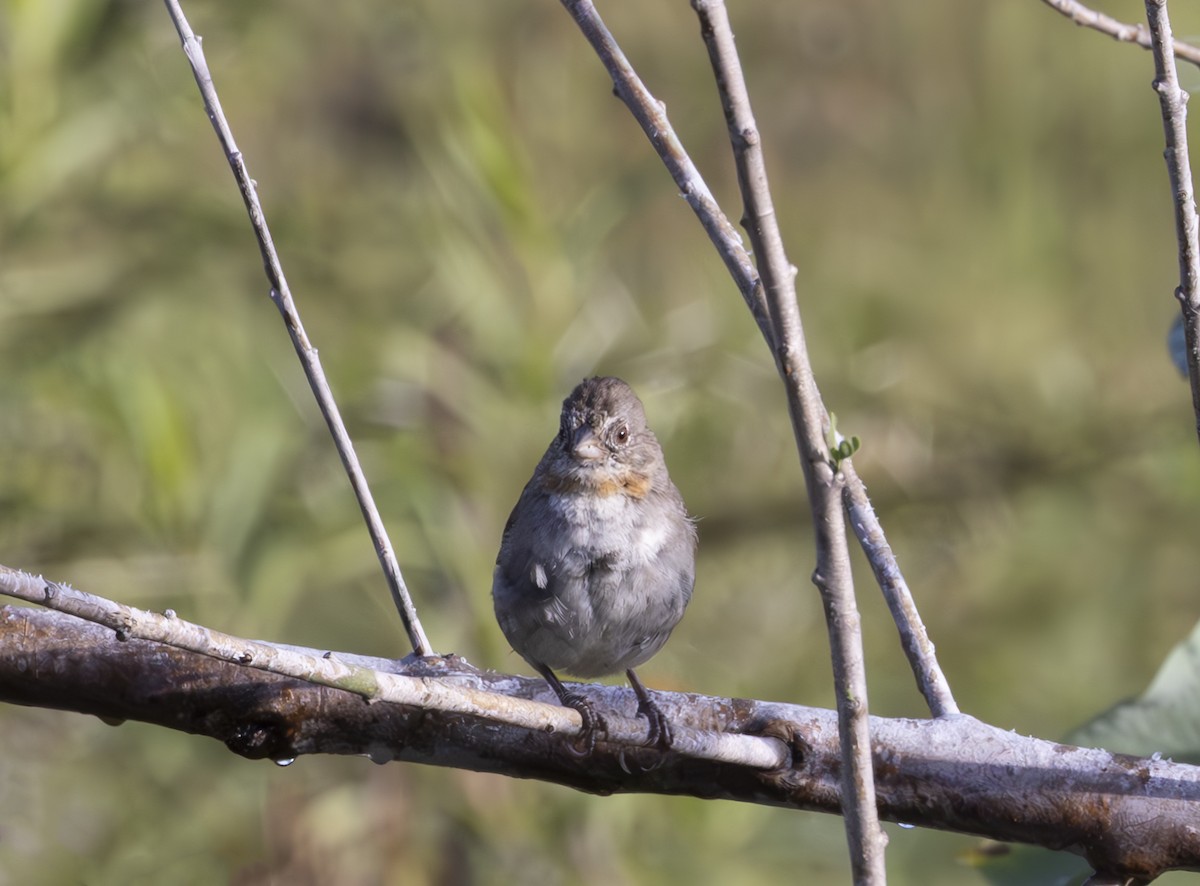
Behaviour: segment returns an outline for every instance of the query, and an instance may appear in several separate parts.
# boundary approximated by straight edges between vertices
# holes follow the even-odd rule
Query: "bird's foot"
[[[673,742],[673,735],[667,718],[653,701],[649,692],[631,668],[626,673],[638,701],[638,715],[647,718],[649,729],[647,746],[656,747],[664,752],[670,750]]]
[[[605,720],[588,699],[577,693],[568,690],[560,694],[560,700],[564,706],[570,707],[579,713],[582,721],[582,727],[571,749],[572,753],[581,758],[590,756],[594,750],[597,734],[607,734],[607,724]]]
[[[549,667],[538,662],[531,662],[558,697],[561,704],[577,711],[582,719],[582,727],[571,750],[574,755],[581,758],[590,756],[594,749],[598,733],[607,733],[607,724],[589,700],[579,693],[568,689]]]

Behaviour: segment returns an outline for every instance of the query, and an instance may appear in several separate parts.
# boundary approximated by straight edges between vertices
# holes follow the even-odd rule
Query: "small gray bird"
[[[563,704],[579,711],[583,721],[582,742],[589,751],[605,722],[584,697],[566,688],[553,671],[562,670],[585,678],[625,671],[639,701],[638,711],[650,722],[650,743],[668,749],[672,740],[667,722],[632,669],[659,651],[682,616],[693,591],[696,532],[679,492],[670,479],[660,445],[647,425],[642,403],[628,384],[614,377],[596,377],[583,380],[563,403],[560,429],[524,489],[505,527],[494,573],[493,596],[497,619],[510,644],[548,683]]]

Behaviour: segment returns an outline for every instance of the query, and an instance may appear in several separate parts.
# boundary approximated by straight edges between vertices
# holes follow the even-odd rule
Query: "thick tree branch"
[[[769,770],[668,754],[616,742],[599,742],[593,756],[583,760],[571,753],[570,731],[531,730],[500,723],[482,711],[455,712],[429,704],[368,704],[355,692],[318,686],[147,641],[118,639],[114,631],[67,615],[30,608],[0,607],[0,701],[88,713],[115,723],[129,718],[218,739],[244,758],[284,760],[319,753],[365,755],[378,762],[393,760],[448,766],[554,782],[597,794],[652,792],[727,799],[837,814],[840,810],[840,746],[835,712],[759,701],[655,692],[667,716],[693,730],[772,735],[792,748],[789,765]],[[1070,747],[997,729],[962,714],[925,721],[871,718],[877,796],[881,815],[889,820],[1075,852],[1104,874],[1150,879],[1169,869],[1200,870],[1200,834],[1194,815],[1200,799],[1200,767]],[[336,653],[337,663],[418,682],[447,697],[461,691],[541,708],[540,699],[552,700],[543,681],[478,671],[459,659],[408,659],[396,662]],[[637,702],[627,689],[591,687],[598,702],[633,712]],[[320,650],[294,650],[319,660]]]
[[[1156,71],[1153,87],[1159,96],[1166,146],[1164,154],[1170,181],[1178,248],[1180,283],[1175,293],[1180,303],[1184,324],[1187,362],[1198,437],[1200,437],[1200,221],[1197,217],[1186,124],[1188,95],[1180,86],[1174,56],[1170,50],[1174,43],[1165,0],[1145,0]]]
[[[162,615],[127,606],[0,565],[0,593],[106,626],[121,639],[146,639],[225,661],[352,692],[367,701],[386,701],[484,717],[504,724],[576,736],[582,725],[578,712],[557,704],[536,704],[440,683],[432,683],[355,666],[331,655],[315,656],[277,645],[238,638],[177,618],[172,611]],[[763,768],[777,768],[785,764],[789,750],[775,739],[679,729],[673,729],[675,750],[690,756]],[[648,722],[632,713],[627,717],[607,717],[607,735],[614,740],[642,746],[648,739]]]
[[[432,655],[433,650],[424,632],[400,570],[394,551],[319,359],[318,352],[307,337],[284,274],[254,182],[224,114],[198,37],[192,31],[177,0],[165,0],[203,99],[205,107],[243,198],[262,257],[272,299],[282,316],[311,388],[330,431],[362,513],[392,596],[414,651],[421,655]]]

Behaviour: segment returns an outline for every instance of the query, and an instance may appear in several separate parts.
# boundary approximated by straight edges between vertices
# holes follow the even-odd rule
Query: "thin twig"
[[[897,626],[901,644],[909,661],[920,690],[935,717],[947,716],[960,712],[946,678],[937,663],[934,645],[929,637],[909,588],[901,572],[862,482],[850,461],[842,461],[841,469],[847,480],[843,495],[853,530],[862,545]]]
[[[281,266],[256,189],[223,111],[198,37],[192,31],[177,0],[165,0],[166,7],[175,25],[212,124],[226,156],[244,200],[263,260],[272,299],[282,316],[307,378],[331,433],[363,515],[392,596],[414,651],[421,656],[434,654],[416,612],[385,529],[319,360],[318,353],[306,335]]]
[[[1167,48],[1173,45],[1166,0],[1145,0],[1153,48],[1156,74],[1153,87],[1159,96],[1166,148],[1164,153],[1170,180],[1178,248],[1180,284],[1174,293],[1180,303],[1183,318],[1188,369],[1198,436],[1200,436],[1200,221],[1197,217],[1194,188],[1190,166],[1186,121],[1188,95],[1180,86],[1174,56]]]
[[[120,639],[149,640],[235,664],[352,692],[372,701],[382,701],[480,717],[536,731],[554,731],[568,737],[577,735],[583,726],[575,709],[480,691],[448,681],[403,676],[354,665],[331,655],[318,657],[264,642],[246,640],[182,620],[171,613],[161,615],[121,604],[19,571],[0,566],[0,593],[112,628]],[[672,750],[692,757],[770,770],[787,765],[791,751],[779,739],[674,727]],[[637,746],[646,744],[649,726],[644,718],[629,720],[606,713],[606,740]]]
[[[628,104],[683,194],[708,193],[708,189],[684,151],[662,109],[662,104],[649,93],[594,12],[563,0],[612,77],[617,94]],[[748,305],[771,352],[775,355],[775,340],[762,298],[762,285],[757,272],[736,231],[715,202],[690,203],[707,231],[733,232],[732,236],[710,237]],[[870,520],[852,520],[852,526],[876,574],[900,576],[900,569],[889,546],[878,543],[884,536],[873,514]],[[922,688],[947,684],[933,653],[932,644],[904,643],[904,650],[922,649],[923,655],[910,658],[910,665],[918,675],[918,683]],[[916,620],[898,625],[902,636],[923,637],[927,634],[910,599],[894,601],[888,596],[890,610]],[[934,716],[958,710],[947,690],[944,698],[925,693],[927,702]],[[854,471],[843,471],[848,492],[866,499],[865,489]],[[891,582],[882,586],[885,596],[898,587],[908,588],[901,583]]]
[[[795,292],[795,269],[787,258],[769,188],[765,160],[730,22],[723,0],[693,0],[711,61],[727,123],[745,209],[742,224],[747,231],[762,278],[776,336],[775,353],[788,394],[789,408],[806,480],[816,535],[817,565],[814,580],[821,592],[831,645],[843,763],[842,800],[854,882],[859,885],[886,883],[885,855],[886,839],[880,827],[875,794],[869,727],[866,674],[861,632],[845,529],[844,477],[832,462],[825,434],[829,419],[813,377]]]
[[[1146,49],[1152,49],[1152,37],[1146,28],[1140,23],[1132,24],[1122,22],[1103,13],[1093,10],[1076,0],[1043,0],[1044,3],[1079,25],[1090,28],[1107,35],[1121,42],[1134,43]],[[1174,41],[1173,46],[1176,57],[1200,66],[1200,48],[1182,41]]]
[[[627,106],[646,134],[707,233],[737,285],[761,333],[768,344],[773,344],[775,339],[758,272],[742,244],[741,236],[720,209],[710,190],[684,148],[667,117],[665,103],[654,98],[642,82],[589,0],[561,0],[612,77],[616,93]]]

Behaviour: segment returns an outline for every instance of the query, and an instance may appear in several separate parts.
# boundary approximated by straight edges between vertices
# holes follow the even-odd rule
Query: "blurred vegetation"
[[[1038,3],[754,2],[732,7],[820,383],[843,431],[864,441],[856,458],[964,709],[1003,727],[1054,738],[1141,688],[1200,616],[1195,538],[1200,469],[1188,392],[1164,350],[1178,274],[1151,55],[1074,27]],[[297,301],[347,417],[432,642],[484,666],[524,671],[491,618],[490,571],[504,519],[554,430],[560,398],[586,373],[618,373],[638,388],[701,532],[698,591],[685,621],[644,675],[653,686],[832,705],[800,475],[773,366],[722,267],[564,11],[556,3],[417,0],[338,5],[297,0],[288,4],[193,4],[188,11],[261,194]],[[271,302],[243,210],[163,8],[125,0],[0,0],[0,562],[247,636],[374,654],[402,654],[405,641],[341,470]],[[72,714],[0,709],[0,883],[702,883],[847,882],[839,818],[674,798],[593,798],[550,786],[467,773],[309,757],[286,769],[233,758],[218,744],[131,723],[115,729]],[[740,214],[721,115],[692,10],[683,3],[603,3],[600,8],[732,216]],[[920,717],[920,702],[865,567],[860,582],[875,713]],[[969,838],[889,827],[891,883],[965,883]],[[1200,34],[1200,11],[1177,3],[1176,33]],[[1136,21],[1141,5],[1109,3],[1106,10]]]

